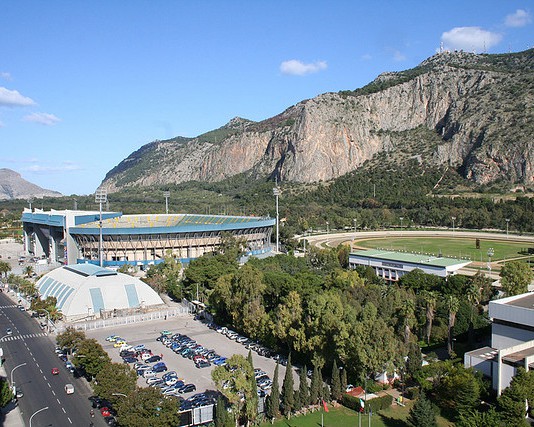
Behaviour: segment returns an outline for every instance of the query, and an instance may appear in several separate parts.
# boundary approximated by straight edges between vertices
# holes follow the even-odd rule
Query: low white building
[[[499,396],[504,388],[509,386],[511,380],[516,373],[518,367],[522,367],[528,370],[534,367],[534,293],[527,293],[492,301],[489,305],[489,316],[492,322],[492,330],[491,347],[484,347],[464,354],[464,366],[473,368],[492,379],[493,388]]]
[[[164,303],[157,293],[148,285],[139,279],[113,270],[89,264],[77,264],[60,267],[42,276],[36,284],[37,289],[41,298],[45,299],[50,295],[57,299],[57,308],[62,312],[65,321],[71,322],[111,316],[120,311],[125,312],[155,308],[159,306],[164,306]]]
[[[456,273],[456,271],[470,264],[470,261],[456,259],[437,256],[390,251],[386,250],[361,250],[349,253],[349,267],[353,269],[358,265],[369,266],[376,272],[377,276],[391,282],[397,282],[404,275],[416,269],[422,270],[424,273],[436,275],[443,278]]]

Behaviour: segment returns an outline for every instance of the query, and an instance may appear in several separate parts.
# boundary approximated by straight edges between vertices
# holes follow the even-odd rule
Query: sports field
[[[488,250],[493,249],[492,261],[496,261],[520,258],[526,258],[525,254],[527,249],[530,245],[524,242],[520,242],[497,240],[480,239],[480,249],[476,249],[476,238],[422,237],[397,237],[363,239],[354,241],[354,245],[368,249],[375,249],[379,248],[384,249],[429,254],[437,255],[441,253],[445,257],[468,259],[472,261],[487,262],[488,258]]]

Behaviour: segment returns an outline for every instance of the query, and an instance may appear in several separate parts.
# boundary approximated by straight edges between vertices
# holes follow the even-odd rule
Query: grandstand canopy
[[[76,264],[58,268],[44,275],[36,284],[37,288],[42,299],[53,296],[57,299],[57,307],[63,314],[66,321],[76,321],[100,316],[103,311],[143,308],[149,308],[155,306],[163,305],[163,301],[153,289],[139,279],[113,270],[89,264]]]

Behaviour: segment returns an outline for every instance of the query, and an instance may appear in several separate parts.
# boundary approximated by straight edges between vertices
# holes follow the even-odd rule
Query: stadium
[[[248,256],[272,251],[270,242],[275,220],[267,217],[179,214],[124,215],[120,212],[112,212],[57,210],[46,211],[26,208],[22,214],[24,250],[38,259],[45,259],[52,264],[70,265],[87,263],[100,264],[104,267],[119,267],[126,264],[143,267],[164,262],[164,257],[170,255],[184,263],[216,250],[225,234],[242,239],[246,242],[245,252]]]

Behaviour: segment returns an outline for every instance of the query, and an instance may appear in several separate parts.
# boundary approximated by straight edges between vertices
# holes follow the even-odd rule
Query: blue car
[[[167,367],[166,367],[165,363],[161,362],[157,363],[151,369],[155,372],[163,372],[167,371]]]
[[[225,364],[227,359],[226,357],[220,357],[218,358],[213,360],[212,363],[217,366],[220,366]]]

